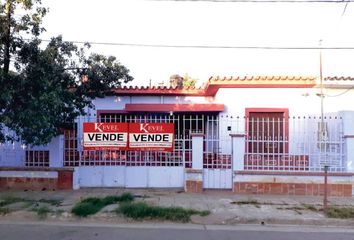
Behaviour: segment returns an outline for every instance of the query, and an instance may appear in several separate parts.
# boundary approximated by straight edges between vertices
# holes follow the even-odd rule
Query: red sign
[[[173,151],[174,139],[174,123],[129,123],[129,150],[152,151]]]
[[[128,141],[128,123],[84,123],[83,125],[84,135],[84,139],[83,144],[84,150],[126,150]]]

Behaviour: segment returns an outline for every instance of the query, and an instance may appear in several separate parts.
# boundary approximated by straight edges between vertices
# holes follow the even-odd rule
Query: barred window
[[[41,151],[31,150],[27,150],[26,153],[26,163],[25,161],[26,166],[31,167],[49,167],[49,151]]]

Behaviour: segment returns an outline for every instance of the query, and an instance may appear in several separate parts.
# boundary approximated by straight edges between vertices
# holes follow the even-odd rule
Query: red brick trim
[[[57,185],[58,189],[73,189],[73,172],[71,171],[59,171],[58,174],[58,180]]]
[[[284,195],[299,195],[318,196],[324,194],[324,184],[310,183],[274,183],[252,182],[234,182],[233,187],[233,192],[239,194],[261,194]],[[346,197],[352,197],[352,184],[328,184],[328,192],[329,196]]]
[[[235,174],[240,175],[274,175],[295,176],[324,176],[324,173],[322,172],[291,172],[271,171],[246,171],[243,170],[239,171],[234,171]],[[329,171],[328,176],[332,176],[347,177],[354,176],[354,173],[346,172],[330,172]]]
[[[199,169],[185,168],[185,173],[198,173],[202,174],[203,172],[203,170]]]
[[[202,181],[192,180],[186,180],[185,185],[185,191],[189,193],[202,193],[203,191],[203,183]]]
[[[17,172],[32,172],[36,171],[47,172],[58,172],[58,177],[51,178],[47,177],[16,177],[18,176],[10,177],[0,177],[0,189],[5,189],[28,190],[45,190],[68,189],[73,189],[73,174],[74,168],[59,168],[37,167],[1,167],[0,172],[14,171]]]
[[[18,177],[0,177],[0,189],[22,190],[56,190],[58,185],[58,179],[56,178],[38,178]]]

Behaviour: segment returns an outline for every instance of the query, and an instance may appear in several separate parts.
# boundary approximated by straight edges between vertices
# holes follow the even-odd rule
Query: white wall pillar
[[[49,167],[63,167],[63,154],[64,136],[62,135],[60,135],[52,139],[48,146],[49,148]]]
[[[343,120],[343,133],[345,141],[345,152],[347,167],[347,171],[352,172],[354,172],[354,111],[343,111],[339,113]]]
[[[232,141],[232,163],[233,171],[240,170],[244,170],[244,164],[245,144],[245,135],[243,134],[230,134]]]
[[[191,134],[192,142],[192,169],[197,169],[202,170],[203,168],[203,139],[204,135],[199,133],[193,133]]]
[[[203,141],[204,135],[200,133],[193,133],[191,134],[192,142],[192,168],[186,168],[185,171],[185,188],[184,188],[186,192],[195,193],[201,193],[203,190]]]

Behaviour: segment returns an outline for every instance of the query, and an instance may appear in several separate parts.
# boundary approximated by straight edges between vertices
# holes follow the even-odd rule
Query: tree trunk
[[[4,45],[4,67],[3,72],[8,75],[10,63],[10,54],[11,36],[11,23],[12,5],[12,0],[8,0],[6,4],[6,10],[5,8],[6,14],[6,24],[5,28]]]

